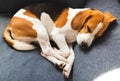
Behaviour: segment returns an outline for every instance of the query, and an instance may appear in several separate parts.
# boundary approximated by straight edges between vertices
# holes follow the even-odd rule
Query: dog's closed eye
[[[92,32],[89,26],[87,26],[87,29],[89,33],[93,33]]]

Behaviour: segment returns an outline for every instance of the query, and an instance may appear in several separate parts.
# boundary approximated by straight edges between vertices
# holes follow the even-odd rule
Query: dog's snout
[[[81,45],[81,47],[86,49],[87,47],[88,49],[88,44],[86,42],[82,42]]]

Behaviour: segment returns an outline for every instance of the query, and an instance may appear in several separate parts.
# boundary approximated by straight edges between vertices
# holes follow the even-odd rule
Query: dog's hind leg
[[[11,46],[17,50],[25,51],[28,50],[32,50],[36,48],[31,44],[26,42],[13,39],[10,32],[11,32],[11,29],[10,31],[7,27],[4,32],[4,38],[7,43]]]
[[[44,12],[42,13],[41,14],[41,18],[40,16],[41,21],[47,30],[48,33],[50,34],[53,29],[54,23],[54,22],[50,16],[48,16],[50,15]],[[47,22],[47,23],[46,24],[46,22]]]

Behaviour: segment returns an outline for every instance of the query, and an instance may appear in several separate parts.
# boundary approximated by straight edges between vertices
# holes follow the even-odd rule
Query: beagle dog
[[[77,9],[69,8],[63,8],[56,4],[50,3],[43,3],[39,4],[31,5],[21,9],[16,13],[15,14],[10,21],[4,31],[3,36],[5,40],[9,45],[17,50],[31,50],[35,49],[35,46],[30,43],[33,42],[38,42],[42,50],[41,55],[47,59],[54,64],[58,66],[63,69],[63,75],[67,78],[68,78],[74,61],[75,56],[72,47],[72,43],[76,41],[82,48],[86,48],[90,47],[90,46],[94,40],[102,35],[107,28],[110,23],[116,20],[116,17],[115,17],[109,12],[102,13],[102,12],[96,9],[88,8],[82,8],[84,9],[76,8]],[[54,41],[57,44],[58,48],[53,48],[50,43],[50,40]]]

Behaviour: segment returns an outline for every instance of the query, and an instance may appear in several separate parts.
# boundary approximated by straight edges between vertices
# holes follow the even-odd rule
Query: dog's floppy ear
[[[102,29],[98,32],[97,37],[101,36],[108,27],[110,23],[111,23],[116,20],[117,20],[115,16],[113,16],[110,12],[106,11],[108,12],[104,12],[106,13],[102,15],[104,15],[103,21],[103,25]]]
[[[113,22],[113,21],[117,20],[115,16],[114,16],[108,11],[106,11],[104,15],[108,20],[109,22]]]
[[[91,10],[87,10],[85,11],[79,12],[73,19],[71,25],[74,30],[78,30],[79,29],[84,25],[85,21],[87,21],[87,18],[88,20],[91,16],[92,11]]]

